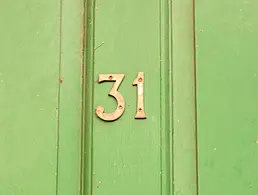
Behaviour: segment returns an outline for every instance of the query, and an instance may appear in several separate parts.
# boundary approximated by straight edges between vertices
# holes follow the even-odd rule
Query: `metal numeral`
[[[96,109],[96,115],[101,119],[105,121],[114,121],[121,117],[125,109],[125,102],[123,97],[118,91],[118,89],[121,84],[123,80],[125,75],[123,74],[100,74],[98,79],[98,83],[105,82],[114,82],[113,86],[110,92],[109,91],[109,95],[115,98],[117,102],[117,107],[115,111],[111,113],[105,113],[104,111],[104,107],[100,106],[99,105]],[[137,112],[135,118],[136,119],[146,119],[146,115],[144,109],[144,74],[143,72],[139,72],[136,78],[133,83],[133,86],[137,86]]]
[[[116,120],[121,117],[124,111],[125,107],[125,102],[123,97],[118,91],[118,89],[122,82],[124,78],[124,74],[101,74],[98,79],[98,83],[105,82],[105,81],[108,82],[115,81],[115,82],[110,92],[109,91],[109,95],[114,97],[115,98],[117,102],[117,106],[116,110],[112,113],[104,113],[104,109],[102,106],[98,106],[96,109],[96,113],[99,118],[106,121],[112,121]]]
[[[137,112],[135,118],[136,119],[146,119],[146,115],[144,109],[144,74],[143,72],[139,72],[136,79],[135,80],[134,79],[133,86],[137,86],[137,93],[138,97],[137,104]]]

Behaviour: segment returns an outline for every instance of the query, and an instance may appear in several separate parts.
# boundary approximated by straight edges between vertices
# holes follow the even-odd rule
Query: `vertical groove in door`
[[[56,151],[57,155],[56,166],[56,195],[57,195],[59,191],[58,187],[59,183],[59,162],[59,148],[60,140],[59,142],[60,132],[60,102],[61,86],[59,81],[58,86],[58,95],[57,112],[57,130]],[[62,49],[62,5],[63,1],[61,0],[59,0],[59,37],[58,35],[59,41],[59,62],[58,66],[59,70],[58,73],[59,78],[61,77],[61,73],[62,57],[61,51]]]
[[[57,171],[56,174],[57,184],[56,195],[78,195],[80,191],[80,176],[81,172],[80,168],[81,148],[81,114],[82,110],[81,106],[82,94],[82,72],[81,68],[82,60],[82,42],[81,38],[84,24],[82,22],[84,6],[83,0],[61,0],[60,15],[59,19],[60,25],[59,39],[60,43],[59,56],[59,74],[55,81],[59,83],[59,89],[58,121],[58,141],[57,145],[58,153]]]
[[[161,142],[160,152],[161,158],[161,195],[173,195],[173,157],[172,134],[172,130],[173,126],[172,121],[173,112],[172,105],[172,74],[171,51],[172,42],[171,37],[171,0],[160,0],[160,53],[160,98],[160,107],[161,111],[160,120],[161,125],[160,129],[161,135],[160,134]]]
[[[83,126],[82,133],[82,148],[81,175],[81,195],[88,195],[92,194],[92,169],[93,165],[92,160],[92,149],[93,137],[92,133],[93,127],[93,112],[92,114],[93,108],[93,87],[94,65],[94,20],[95,4],[95,0],[85,0],[85,36],[84,34],[85,39],[84,54],[85,58],[83,68],[83,101],[82,122]]]
[[[195,0],[192,0],[193,6],[192,16],[193,32],[193,41],[194,59],[194,86],[195,86],[194,90],[194,94],[195,110],[195,145],[196,153],[195,151],[196,165],[196,194],[198,195],[199,193],[199,186],[198,169],[198,137],[197,133],[198,129],[197,114],[197,75],[196,58],[196,37],[195,20]]]
[[[58,190],[59,180],[59,160],[59,148],[60,140],[59,142],[60,132],[60,102],[61,86],[59,81],[58,86],[58,95],[57,112],[57,132],[56,149],[56,153],[57,157],[56,164],[56,195],[58,194],[59,188]],[[58,35],[59,41],[59,62],[58,67],[59,69],[58,74],[59,78],[61,77],[61,73],[62,57],[61,50],[62,52],[62,13],[63,15],[62,9],[62,5],[63,1],[61,0],[59,0],[59,37]]]
[[[172,1],[172,42],[173,90],[173,171],[174,194],[197,195],[197,190],[196,149],[196,121],[195,114],[196,116],[195,97],[195,70],[194,61],[195,57],[194,50],[194,30],[193,15],[194,1],[191,0]]]

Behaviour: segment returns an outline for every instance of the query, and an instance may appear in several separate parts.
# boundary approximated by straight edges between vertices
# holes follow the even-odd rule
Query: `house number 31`
[[[121,84],[123,80],[125,75],[123,74],[100,74],[98,79],[98,83],[105,82],[114,82],[113,86],[110,92],[109,91],[109,95],[115,98],[117,102],[117,107],[115,111],[111,113],[106,113],[105,114],[104,109],[101,105],[96,108],[96,115],[101,119],[105,121],[114,121],[121,117],[125,109],[125,101],[123,97],[118,90],[118,89]],[[133,86],[137,86],[137,92],[138,96],[137,105],[137,110],[136,114],[135,119],[146,119],[146,115],[144,109],[144,74],[143,72],[139,72],[136,78],[133,83]]]

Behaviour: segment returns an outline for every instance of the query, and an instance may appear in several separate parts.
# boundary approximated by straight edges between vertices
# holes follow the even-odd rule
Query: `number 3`
[[[96,108],[96,112],[97,116],[103,120],[108,121],[113,121],[121,117],[124,111],[125,107],[125,102],[123,97],[118,91],[118,89],[122,82],[124,78],[124,74],[100,74],[98,79],[98,83],[100,83],[106,81],[115,81],[115,82],[110,92],[109,91],[109,95],[114,97],[116,99],[117,103],[117,107],[114,113],[104,113],[104,109],[101,105]]]
[[[109,93],[109,95],[114,97],[116,99],[117,103],[117,107],[114,113],[104,113],[104,109],[101,105],[96,108],[96,113],[99,118],[105,121],[112,121],[116,120],[121,117],[124,111],[125,107],[125,102],[123,97],[118,91],[118,89],[122,82],[124,78],[124,74],[100,74],[98,79],[98,83],[105,82],[115,81],[114,85]],[[146,115],[144,109],[144,74],[143,72],[139,72],[136,79],[134,80],[133,85],[133,86],[137,86],[137,92],[138,96],[137,105],[137,112],[135,118],[136,119],[146,119]]]

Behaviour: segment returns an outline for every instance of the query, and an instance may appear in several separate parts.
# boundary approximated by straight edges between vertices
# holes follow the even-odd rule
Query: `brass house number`
[[[96,109],[96,115],[101,119],[105,121],[114,121],[121,117],[124,112],[125,108],[125,101],[123,97],[118,91],[118,89],[122,82],[125,76],[124,74],[100,74],[98,78],[98,83],[105,82],[114,82],[113,86],[110,92],[109,91],[109,95],[115,98],[117,102],[117,107],[115,111],[111,113],[105,113],[104,111],[104,107],[100,106],[99,105]],[[143,72],[139,72],[136,78],[133,83],[133,86],[137,86],[137,92],[138,96],[137,105],[137,109],[135,119],[146,119],[146,115],[144,109],[144,74]]]

